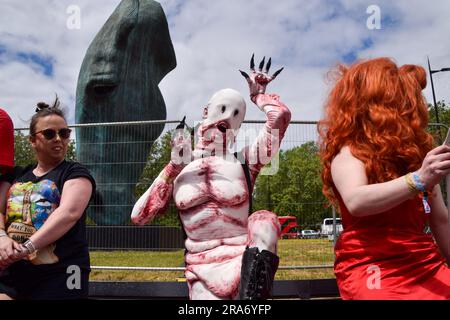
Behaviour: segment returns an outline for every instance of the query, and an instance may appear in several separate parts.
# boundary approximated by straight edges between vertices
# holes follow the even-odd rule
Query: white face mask
[[[218,142],[224,140],[217,137],[227,137],[226,145],[232,144],[237,133],[245,117],[246,109],[245,101],[238,91],[231,89],[224,89],[217,92],[213,95],[203,113],[203,121],[198,132],[201,138]]]

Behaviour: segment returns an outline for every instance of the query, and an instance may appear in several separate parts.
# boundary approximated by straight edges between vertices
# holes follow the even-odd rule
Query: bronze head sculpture
[[[78,79],[76,99],[76,123],[104,123],[145,120],[166,120],[166,110],[163,98],[157,86],[164,76],[176,67],[176,59],[168,28],[166,17],[159,3],[152,0],[122,0],[91,43],[84,58]],[[77,128],[77,160],[88,166],[98,183],[98,190],[89,217],[99,225],[109,225],[122,224],[128,221],[130,211],[134,203],[133,190],[146,161],[148,153],[153,142],[162,132],[164,125],[133,125],[127,126],[102,125],[98,126]]]

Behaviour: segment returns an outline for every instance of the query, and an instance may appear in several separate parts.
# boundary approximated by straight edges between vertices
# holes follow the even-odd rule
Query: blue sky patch
[[[400,24],[400,20],[395,18],[391,15],[385,14],[383,15],[382,13],[381,18],[381,25],[382,29],[386,29],[387,28],[391,29],[396,27]]]
[[[17,60],[26,64],[32,64],[36,65],[40,68],[41,68],[44,74],[49,77],[53,76],[54,71],[53,66],[53,58],[49,57],[44,57],[37,54],[36,53],[18,52],[16,55]]]
[[[54,67],[53,67],[55,60],[53,57],[47,56],[43,56],[33,52],[15,52],[7,49],[9,48],[0,42],[0,64],[9,63],[15,61],[28,65],[32,68],[42,73],[48,77],[52,77],[54,73]]]
[[[54,74],[54,58],[49,56],[43,56],[36,53],[30,52],[15,52],[8,49],[8,47],[0,43],[0,64],[3,64],[15,61],[28,65],[39,72],[40,72],[49,77],[52,77]]]
[[[362,49],[364,50],[369,48],[373,46],[374,43],[372,39],[371,38],[367,38],[363,40],[363,42]]]
[[[352,49],[352,50],[345,53],[342,57],[343,62],[347,64],[350,64],[354,62],[358,59],[358,52],[361,51],[365,50],[373,46],[374,45],[374,41],[369,37],[362,40],[361,46],[357,48]]]
[[[344,63],[349,64],[353,63],[357,58],[357,51],[355,50],[347,53],[342,56],[342,59]]]

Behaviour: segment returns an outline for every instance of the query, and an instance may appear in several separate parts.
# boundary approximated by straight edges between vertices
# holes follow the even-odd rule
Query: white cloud
[[[366,9],[373,1],[354,0],[328,1],[313,1],[283,0],[279,1],[197,0],[182,1],[166,0],[160,2],[168,17],[171,36],[174,44],[178,65],[160,84],[171,119],[179,119],[186,114],[190,123],[199,119],[202,107],[216,90],[231,86],[247,96],[246,83],[237,70],[248,69],[250,55],[255,52],[257,63],[264,55],[273,57],[272,72],[283,65],[286,70],[269,86],[269,91],[279,93],[282,99],[292,110],[294,120],[318,120],[322,112],[322,107],[328,88],[325,79],[326,72],[345,56],[363,58],[382,56],[391,56],[399,63],[416,63],[425,66],[427,53],[434,68],[450,67],[450,43],[447,39],[450,29],[450,20],[445,16],[450,10],[450,3],[445,0],[429,2],[416,0],[378,1],[382,16],[382,30],[368,30]],[[77,79],[82,60],[90,42],[120,1],[116,0],[75,0],[18,2],[13,0],[3,0],[0,5],[0,106],[4,106],[11,113],[16,126],[25,126],[33,113],[35,103],[41,100],[51,100],[56,91],[70,110],[68,122],[74,123],[74,102]],[[31,64],[18,61],[14,57],[17,52],[33,53],[54,59],[53,75],[49,78]],[[438,99],[450,100],[450,73],[434,75]],[[66,26],[67,15],[66,10],[69,5],[78,5],[81,10],[81,30],[69,30]],[[255,107],[248,106],[247,119],[264,119],[264,115]],[[431,102],[431,91],[428,87],[424,92]],[[368,39],[373,43],[369,48],[363,48]],[[8,51],[2,54],[2,46]]]
[[[11,0],[3,0],[0,5],[0,22],[0,46],[6,47],[7,53],[0,57],[0,104],[10,113],[16,127],[26,127],[34,111],[36,103],[40,101],[52,101],[56,91],[68,110],[68,121],[74,123],[74,104],[77,79],[82,60],[90,42],[120,1],[96,0],[94,5],[91,1],[57,1],[43,0],[24,3]],[[36,64],[19,62],[14,57],[19,52],[31,53],[44,57],[51,57],[53,62],[53,75],[49,77],[36,72]],[[69,30],[66,26],[66,22],[69,17],[65,10],[72,4],[78,5],[81,10],[82,21],[80,30]]]
[[[447,16],[450,11],[450,2],[441,0],[437,1],[433,1],[432,5],[428,2],[416,0],[406,1],[403,0],[398,2],[397,13],[398,24],[391,26],[387,26],[381,30],[372,32],[376,33],[377,41],[373,47],[361,52],[361,56],[368,58],[380,56],[392,56],[399,65],[406,64],[417,64],[421,65],[428,70],[427,63],[427,54],[431,60],[432,69],[440,69],[444,67],[450,67],[450,41],[448,41],[448,35],[450,32],[450,21]],[[443,100],[450,101],[450,72],[446,73],[438,74],[433,75],[437,100]],[[429,84],[424,91],[424,93],[428,101],[432,104],[431,88]]]

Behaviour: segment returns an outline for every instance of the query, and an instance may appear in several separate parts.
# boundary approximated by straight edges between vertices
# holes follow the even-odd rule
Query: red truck
[[[280,238],[285,239],[294,239],[298,238],[298,229],[299,225],[297,223],[297,218],[294,216],[278,216],[278,219],[281,226],[281,233]]]

